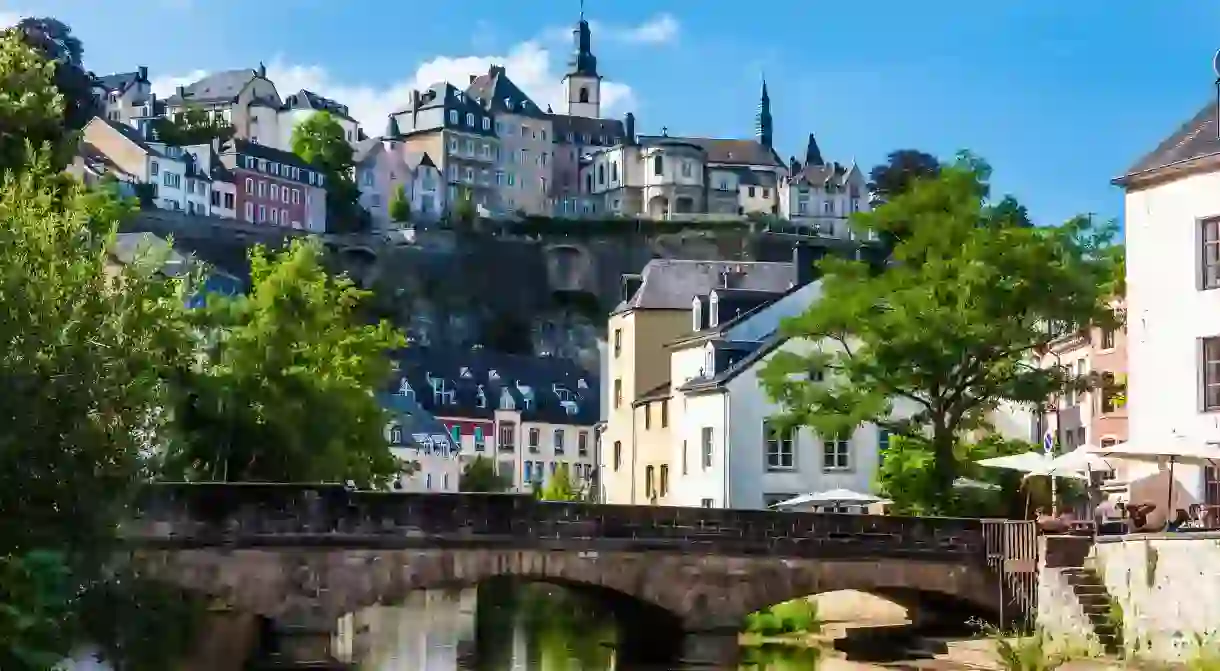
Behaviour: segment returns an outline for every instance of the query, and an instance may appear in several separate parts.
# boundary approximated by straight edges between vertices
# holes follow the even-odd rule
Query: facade
[[[728,281],[739,289],[772,293],[788,291],[796,281],[796,265],[789,263],[698,261],[659,259],[648,262],[641,274],[623,277],[623,300],[610,316],[608,324],[610,347],[602,391],[610,400],[601,437],[602,470],[605,503],[636,504],[649,502],[653,496],[645,481],[650,466],[659,499],[663,464],[668,475],[680,462],[673,459],[673,434],[681,410],[666,387],[671,385],[671,354],[666,344],[695,331],[692,320],[692,301]]]
[[[410,207],[410,226],[436,221],[444,210],[444,194],[439,169],[428,155],[412,153],[401,139],[391,119],[387,135],[374,138],[368,138],[357,143],[354,155],[357,185],[361,193],[360,204],[370,213],[375,230],[388,230],[405,227],[403,223],[391,221],[389,204],[401,187]]]
[[[1125,329],[1111,330],[1096,327],[1063,335],[1054,342],[1041,360],[1042,367],[1060,366],[1080,375],[1090,376],[1097,380],[1095,388],[1082,392],[1069,392],[1052,401],[1044,416],[1038,441],[1048,438],[1059,443],[1064,452],[1085,444],[1105,446],[1123,442],[1128,439],[1126,407],[1116,403],[1115,398],[1127,373],[1127,341]],[[1122,310],[1122,301],[1115,303],[1115,310]]]
[[[188,86],[179,86],[174,95],[165,100],[165,115],[172,118],[183,113],[190,107],[202,109],[217,119],[231,123],[235,130],[235,138],[253,143],[276,146],[281,137],[278,115],[283,103],[273,82],[267,78],[265,66],[260,64],[259,69],[238,69],[213,73]]]
[[[815,138],[810,134],[804,163],[791,159],[789,174],[779,180],[777,213],[799,231],[823,237],[839,239],[852,239],[855,234],[849,227],[850,215],[871,210],[867,189],[867,178],[854,162],[846,167],[836,162],[825,162]]]
[[[500,138],[499,149],[496,154],[494,180],[499,192],[498,205],[501,211],[534,215],[550,215],[552,208],[553,169],[554,165],[553,136],[553,124],[549,114],[542,110],[509,79],[503,66],[492,66],[486,74],[472,77],[466,93],[493,116],[496,134]]]
[[[445,426],[419,405],[404,388],[397,393],[384,396],[381,403],[389,410],[391,416],[386,428],[386,439],[394,456],[404,463],[404,470],[391,486],[396,490],[415,492],[458,492],[461,472],[461,445],[453,442]]]
[[[592,490],[598,483],[596,442],[594,432],[599,408],[595,380],[586,372],[567,361],[545,357],[507,355],[480,350],[464,351],[418,346],[407,349],[397,357],[400,373],[396,389],[435,416],[445,427],[452,442],[459,447],[463,465],[477,457],[491,458],[499,474],[512,483],[513,491],[524,492],[545,484],[549,477],[563,468],[579,484]]]
[[[1200,111],[1114,182],[1125,189],[1125,225],[1127,289],[1128,428],[1131,440],[1142,444],[1169,441],[1179,437],[1192,441],[1220,442],[1220,257],[1220,190],[1220,145],[1214,101],[1204,105]],[[1178,465],[1174,475],[1197,495],[1205,493],[1208,504],[1220,503],[1220,490],[1213,471],[1207,478],[1200,467]]]
[[[494,128],[492,116],[478,102],[464,91],[448,83],[438,83],[423,91],[412,91],[409,107],[391,115],[392,127],[397,129],[407,151],[419,155],[427,154],[441,172],[445,185],[444,202],[452,206],[459,197],[469,198],[478,206],[488,211],[496,209],[499,201],[499,193],[494,180],[496,158],[499,154],[499,141]]]
[[[240,139],[235,139],[224,145],[219,154],[221,162],[232,175],[235,186],[235,209],[238,218],[245,222],[293,228],[317,233],[326,232],[326,212],[324,176],[317,168],[291,153]]]
[[[147,140],[133,127],[96,116],[84,127],[80,151],[81,159],[76,162],[78,175],[85,176],[79,169],[86,168],[89,173],[109,173],[128,186],[132,194],[136,184],[152,185],[152,202],[157,208],[185,212],[189,214],[209,215],[213,178],[207,166],[200,163],[196,157],[204,148],[175,147]]]
[[[96,78],[93,91],[100,107],[101,115],[107,120],[130,125],[133,120],[145,116],[147,104],[156,98],[152,95],[147,66],[141,66],[135,71],[108,75]]]
[[[328,112],[343,128],[346,140],[354,146],[362,139],[362,132],[358,121],[351,117],[349,107],[308,90],[302,89],[296,93],[286,96],[277,116],[277,128],[278,136],[273,146],[288,151],[292,151],[292,134],[297,125],[319,111]]]

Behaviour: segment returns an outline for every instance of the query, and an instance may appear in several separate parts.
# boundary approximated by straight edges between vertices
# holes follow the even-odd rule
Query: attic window
[[[692,328],[694,331],[698,331],[702,329],[702,325],[701,302],[699,297],[694,297],[692,305],[692,318],[693,316]]]
[[[506,388],[501,393],[499,409],[508,411],[515,410],[515,400]]]
[[[705,359],[703,373],[704,378],[712,378],[715,374],[715,348],[709,345],[706,349],[705,354]]]
[[[400,382],[398,391],[398,395],[405,397],[413,401],[415,400],[415,392],[405,376]]]
[[[465,378],[463,379],[468,379],[472,378],[472,374],[470,368],[466,366],[462,366],[460,369],[460,377]]]
[[[718,295],[716,292],[712,292],[709,297],[709,308],[708,323],[709,327],[716,327],[718,324]]]
[[[485,392],[484,385],[479,384],[477,388],[476,397],[476,404],[478,408],[487,408],[487,398]]]
[[[500,377],[496,369],[488,369],[488,380],[499,380]]]

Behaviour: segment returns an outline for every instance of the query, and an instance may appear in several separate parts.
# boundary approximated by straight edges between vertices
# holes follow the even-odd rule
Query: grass
[[[747,616],[745,631],[759,636],[770,637],[792,634],[811,634],[820,632],[822,624],[818,614],[816,603],[807,599],[800,598],[784,602],[751,614]]]

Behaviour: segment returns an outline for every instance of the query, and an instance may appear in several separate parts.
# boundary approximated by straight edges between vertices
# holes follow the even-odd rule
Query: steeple
[[[570,67],[569,75],[574,75],[590,77],[597,77],[597,60],[591,50],[591,33],[589,24],[584,15],[584,0],[580,1],[580,14],[577,26],[573,31],[574,41],[574,53],[569,63]]]
[[[805,161],[805,166],[820,166],[825,164],[825,163],[813,133],[809,133]]]
[[[765,147],[772,148],[773,130],[770,100],[764,75],[756,120],[756,124],[755,131],[758,142]]]
[[[395,116],[391,114],[388,118],[387,129],[386,127],[385,137],[390,139],[397,138],[401,135]]]

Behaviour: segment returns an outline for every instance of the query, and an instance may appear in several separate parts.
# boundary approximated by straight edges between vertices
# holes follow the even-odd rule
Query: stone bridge
[[[997,613],[1007,606],[999,575],[988,562],[998,551],[980,520],[798,513],[541,502],[528,497],[496,494],[423,494],[360,492],[330,485],[154,485],[142,495],[135,518],[122,529],[136,559],[150,574],[272,620],[294,637],[294,658],[324,655],[339,617],[376,604],[395,604],[411,590],[471,586],[496,576],[542,581],[593,591],[646,635],[737,633],[746,614],[789,599],[827,591],[854,589],[885,595],[903,603],[964,605],[974,612]]]

